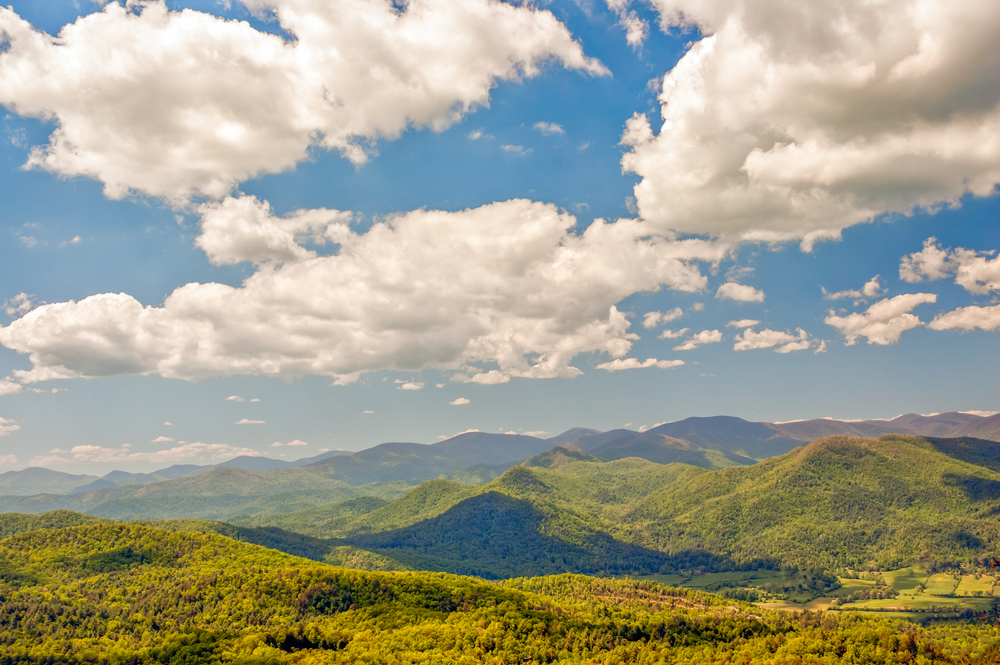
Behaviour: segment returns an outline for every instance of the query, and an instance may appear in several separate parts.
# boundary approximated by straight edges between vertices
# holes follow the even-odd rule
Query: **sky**
[[[795,2],[788,0],[559,0],[517,3],[478,0],[233,0],[168,1],[12,0],[0,13],[0,471],[37,465],[77,473],[154,470],[176,463],[212,464],[245,453],[292,460],[335,449],[360,450],[389,440],[430,443],[470,430],[551,436],[572,427],[641,429],[692,416],[730,415],[765,422],[812,418],[886,418],[911,413],[1000,410],[1000,10],[994,2],[930,0]]]

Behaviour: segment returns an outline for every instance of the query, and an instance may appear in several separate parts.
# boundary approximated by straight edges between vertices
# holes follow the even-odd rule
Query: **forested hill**
[[[996,656],[996,629],[989,625],[944,624],[928,627],[850,615],[780,614],[706,594],[648,584],[572,576],[509,580],[497,585],[473,578],[427,573],[374,573],[331,567],[218,536],[118,524],[103,524],[26,532],[0,542],[0,663],[141,665],[151,664],[462,663],[723,663],[808,662],[905,663],[991,663]]]
[[[691,567],[734,568],[786,565],[807,568],[893,568],[920,562],[966,561],[1000,551],[1000,460],[997,443],[978,440],[885,436],[875,439],[829,437],[755,465],[712,471],[680,464],[661,465],[634,458],[599,463],[571,451],[546,454],[478,488],[439,481],[423,484],[404,497],[363,514],[344,516],[339,506],[244,522],[254,526],[276,526],[369,551],[406,566],[500,577],[563,571],[656,573]],[[517,532],[517,538],[504,539],[504,532]]]
[[[621,429],[604,432],[578,427],[548,439],[522,435],[469,432],[432,444],[398,442],[381,444],[360,452],[331,451],[292,462],[245,455],[213,466],[177,465],[147,473],[111,472],[102,477],[77,475],[40,468],[29,468],[0,474],[0,511],[43,512],[58,509],[69,509],[110,517],[159,518],[158,506],[166,496],[167,511],[181,508],[178,497],[185,492],[207,498],[202,501],[189,501],[182,507],[185,515],[221,520],[239,512],[254,513],[285,512],[306,507],[307,496],[275,496],[296,489],[317,489],[317,478],[322,478],[331,489],[338,483],[355,486],[377,483],[416,483],[439,477],[474,485],[490,481],[507,469],[556,446],[579,450],[606,461],[635,456],[662,464],[678,462],[711,469],[750,464],[777,455],[821,437],[836,435],[871,437],[890,433],[938,437],[969,437],[1000,441],[1000,414],[947,413],[930,415],[909,414],[889,420],[850,421],[819,419],[779,423],[751,422],[731,416],[695,417],[659,425],[646,431]],[[229,491],[224,499],[207,499],[224,494],[220,489],[233,486],[232,478],[244,478],[243,486]]]

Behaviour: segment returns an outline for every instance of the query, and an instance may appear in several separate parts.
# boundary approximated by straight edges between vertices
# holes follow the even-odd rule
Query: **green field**
[[[981,571],[970,574],[938,573],[930,575],[914,566],[871,575],[873,579],[838,578],[840,587],[823,592],[799,587],[801,574],[776,571],[739,571],[688,576],[672,575],[634,576],[629,579],[652,581],[663,584],[724,594],[735,588],[759,590],[765,598],[755,604],[765,609],[798,611],[808,610],[857,611],[914,620],[940,613],[951,614],[964,610],[988,611],[995,589],[1000,591],[993,571]],[[894,597],[856,599],[850,602],[844,600],[866,593],[877,596],[880,589],[885,596],[897,592]]]
[[[992,575],[985,574],[981,575],[967,575],[963,576],[956,590],[956,595],[965,596],[992,596],[994,592],[996,579]]]

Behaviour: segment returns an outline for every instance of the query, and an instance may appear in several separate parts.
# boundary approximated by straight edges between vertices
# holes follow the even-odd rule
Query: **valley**
[[[356,662],[408,650],[453,662],[587,662],[596,658],[640,662],[744,662],[785,657],[809,644],[811,652],[859,662],[909,663],[921,653],[943,662],[987,663],[1000,652],[1000,641],[991,618],[1000,589],[996,573],[984,564],[1000,547],[1000,444],[981,438],[882,434],[875,437],[827,436],[802,444],[769,427],[734,419],[705,419],[660,433],[571,431],[548,440],[471,433],[431,446],[388,444],[360,453],[267,470],[268,460],[223,465],[170,479],[69,493],[3,497],[11,505],[35,508],[0,514],[0,656],[28,662],[75,662],[76,655],[91,653],[98,662]],[[349,484],[344,465],[367,470]],[[688,461],[663,459],[664,449]]]

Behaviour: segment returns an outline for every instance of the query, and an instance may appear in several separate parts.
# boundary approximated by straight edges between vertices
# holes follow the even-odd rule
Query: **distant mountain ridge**
[[[433,444],[397,442],[383,444],[358,452],[334,451],[292,462],[245,455],[214,466],[176,465],[146,475],[114,470],[102,478],[34,468],[0,474],[0,512],[36,513],[64,509],[120,519],[160,519],[177,516],[222,519],[320,509],[326,505],[363,496],[377,496],[390,501],[412,485],[438,477],[478,486],[496,478],[507,470],[558,446],[582,452],[604,462],[636,457],[660,464],[681,463],[708,469],[745,466],[786,453],[821,436],[877,436],[888,433],[945,437],[961,436],[1000,441],[1000,416],[947,413],[928,416],[910,414],[890,420],[848,421],[818,419],[779,423],[756,423],[729,416],[697,417],[660,425],[644,432],[623,429],[604,432],[578,427],[544,440],[533,436],[470,432]]]

